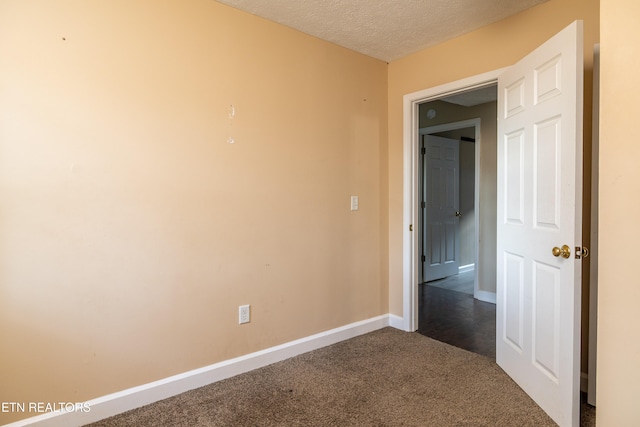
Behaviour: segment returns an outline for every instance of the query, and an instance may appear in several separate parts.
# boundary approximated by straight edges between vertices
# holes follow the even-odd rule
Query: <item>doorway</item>
[[[420,231],[421,263],[419,268],[418,315],[417,331],[424,335],[495,359],[495,250],[491,245],[495,240],[495,197],[496,166],[494,161],[496,144],[497,89],[495,85],[489,85],[481,88],[435,99],[419,104],[418,113],[418,138],[421,144],[419,168],[420,183],[420,219],[417,227]],[[441,185],[441,167],[430,162],[429,145],[424,143],[436,139],[447,138],[445,143],[455,145],[458,155],[456,167],[457,186]],[[441,259],[440,253],[446,250],[452,255],[446,259],[455,266],[455,271],[447,269],[446,277],[430,272],[430,266]],[[438,233],[429,231],[445,222],[455,229],[456,239],[451,238],[446,241],[438,237]],[[434,228],[432,212],[437,201],[444,198],[452,202],[438,216],[445,216],[449,221],[437,221]],[[438,155],[439,145],[430,148]],[[456,248],[448,244],[455,241]],[[442,190],[450,194],[441,195]],[[481,129],[484,122],[486,129]]]
[[[418,288],[420,281],[420,264],[416,255],[420,250],[420,234],[413,232],[414,223],[418,226],[420,204],[415,196],[418,191],[417,177],[419,169],[419,128],[429,126],[416,126],[419,121],[419,105],[428,102],[440,100],[496,85],[498,77],[504,70],[499,69],[450,83],[410,94],[404,96],[404,114],[406,119],[404,123],[404,199],[403,266],[403,309],[402,328],[407,331],[416,331],[418,327]],[[495,268],[481,269],[483,263],[495,266],[495,215],[488,211],[483,215],[483,203],[479,202],[480,218],[486,219],[486,224],[481,221],[478,227],[480,244],[476,246],[477,260],[476,264],[478,289],[475,297],[484,301],[495,302],[495,292],[486,286],[495,286]],[[488,192],[477,199],[483,199],[495,212],[496,202],[496,176],[483,173],[481,166],[476,172],[477,180],[476,187]],[[496,154],[483,153],[485,148],[491,148],[490,144],[482,144],[483,136],[476,139],[476,149],[480,149],[479,158],[496,168]],[[481,133],[490,128],[496,126],[495,120],[481,119]],[[428,108],[425,114],[433,119],[440,120],[443,116],[438,117],[438,111],[429,113]],[[494,259],[488,262],[483,258],[486,254]],[[446,122],[434,123],[433,125],[442,124]]]

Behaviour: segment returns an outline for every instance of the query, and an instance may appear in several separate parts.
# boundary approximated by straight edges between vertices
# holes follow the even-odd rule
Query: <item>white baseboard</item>
[[[85,403],[91,409],[87,412],[63,412],[59,411],[47,413],[8,424],[4,427],[39,426],[37,427],[80,426],[94,422],[203,386],[320,348],[389,326],[401,329],[402,318],[394,315],[386,314],[347,325],[246,355],[214,364],[139,386],[97,398]]]
[[[393,314],[389,314],[389,326],[394,328],[396,329],[403,330],[404,326],[403,322],[404,322],[403,318],[399,316]]]
[[[488,302],[494,304],[496,304],[496,293],[485,291],[478,291],[474,294],[474,298],[475,298],[481,301]]]
[[[473,264],[462,265],[464,266],[459,266],[458,272],[459,274],[475,270],[475,264],[471,263]]]

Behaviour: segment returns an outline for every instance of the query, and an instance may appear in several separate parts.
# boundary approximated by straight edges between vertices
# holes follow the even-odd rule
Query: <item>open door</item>
[[[498,78],[498,164],[496,361],[560,426],[579,426],[579,375],[580,335],[582,199],[582,166],[583,64],[582,21],[576,21],[505,72]]]
[[[460,239],[459,232],[459,140],[432,135],[424,135],[422,152],[424,169],[423,178],[423,200],[422,207],[424,218],[422,263],[423,261],[423,281],[430,281],[458,274],[460,251],[459,243]]]

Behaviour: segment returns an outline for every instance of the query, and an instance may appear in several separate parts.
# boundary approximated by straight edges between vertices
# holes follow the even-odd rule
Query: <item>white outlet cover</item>
[[[353,211],[357,211],[359,208],[359,197],[357,196],[351,196],[351,210]]]
[[[243,306],[239,306],[239,324],[243,324],[251,322],[250,321],[250,305],[241,305]]]

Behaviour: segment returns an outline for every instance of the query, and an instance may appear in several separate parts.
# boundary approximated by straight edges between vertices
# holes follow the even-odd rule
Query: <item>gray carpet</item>
[[[390,328],[386,328],[225,380],[92,424],[96,427],[133,426],[420,426],[554,426],[553,421],[490,359],[431,339],[415,333],[406,333]]]

